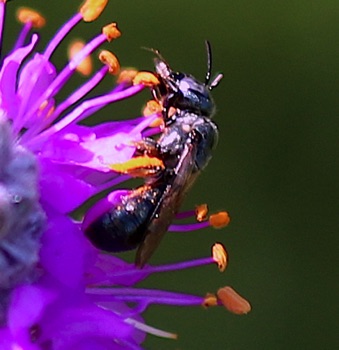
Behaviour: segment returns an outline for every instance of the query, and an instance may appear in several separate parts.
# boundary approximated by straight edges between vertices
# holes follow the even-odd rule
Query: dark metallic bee
[[[206,75],[205,83],[201,83],[192,76],[187,74],[173,71],[157,50],[153,51],[157,56],[155,60],[155,68],[161,83],[159,87],[153,89],[153,94],[163,105],[164,130],[158,140],[145,139],[139,147],[139,152],[161,159],[165,167],[145,178],[145,184],[121,196],[119,202],[107,212],[100,216],[85,229],[85,233],[95,246],[103,250],[111,252],[123,251],[138,248],[135,261],[137,266],[142,267],[149,259],[159,244],[179,209],[186,193],[192,185],[202,169],[206,166],[211,157],[211,153],[217,142],[218,136],[217,125],[210,120],[215,108],[210,92],[221,80],[223,74],[218,74],[210,83],[211,69],[211,53],[210,44],[206,42],[208,57],[208,69]],[[176,109],[175,115],[169,116],[170,106]]]

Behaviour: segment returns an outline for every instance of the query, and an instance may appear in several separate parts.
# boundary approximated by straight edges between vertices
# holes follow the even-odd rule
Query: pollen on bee
[[[99,58],[102,63],[106,64],[109,68],[109,73],[113,75],[115,75],[119,74],[120,70],[120,64],[118,59],[114,54],[107,50],[102,50],[99,55]]]
[[[16,15],[17,19],[19,22],[24,24],[31,23],[31,25],[35,28],[42,28],[46,23],[46,21],[44,17],[38,12],[32,9],[31,9],[24,7],[20,7],[17,11]]]
[[[106,6],[108,2],[108,0],[85,0],[83,4],[81,6],[79,10],[80,14],[82,15],[83,19],[85,22],[89,22],[93,21],[98,18]]]
[[[226,309],[235,314],[239,315],[246,314],[251,311],[251,306],[249,302],[244,298],[237,293],[234,289],[229,286],[225,286],[225,287],[219,289],[217,293],[218,298],[225,307]]]
[[[226,250],[224,246],[220,243],[217,243],[213,245],[212,249],[212,253],[213,259],[217,264],[220,272],[226,271],[224,270],[226,269],[228,262],[228,255]]]
[[[86,76],[90,75],[93,69],[93,65],[92,60],[90,56],[87,56],[77,65],[76,69],[79,73],[85,76]],[[85,43],[81,40],[76,40],[71,43],[68,48],[68,55],[69,59],[71,59],[75,57],[77,53],[81,51],[85,45]]]
[[[230,217],[228,213],[228,212],[225,211],[210,215],[209,220],[210,225],[215,228],[222,228],[226,226],[230,223]]]
[[[103,27],[102,32],[106,37],[109,42],[120,37],[121,35],[121,33],[117,26],[117,23],[113,22]]]
[[[143,156],[139,157],[134,157],[123,163],[111,164],[109,165],[110,169],[120,173],[128,174],[135,177],[144,177],[159,171],[159,170],[164,169],[163,161],[155,157]]]
[[[133,84],[136,85],[141,84],[147,87],[152,87],[156,85],[159,85],[160,83],[159,79],[153,74],[154,73],[149,72],[142,71],[137,73],[133,80]]]

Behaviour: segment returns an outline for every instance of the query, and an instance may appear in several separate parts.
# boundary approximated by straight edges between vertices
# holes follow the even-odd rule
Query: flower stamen
[[[69,97],[62,102],[54,109],[52,114],[49,114],[49,119],[44,119],[37,123],[26,131],[21,137],[21,142],[25,143],[25,142],[33,137],[43,130],[49,125],[51,124],[51,120],[55,120],[69,107],[78,101],[97,85],[105,76],[107,74],[108,68],[107,66],[104,66],[82,86],[71,94]]]
[[[198,222],[201,222],[207,220],[208,208],[207,204],[203,204],[196,206],[195,213],[196,211],[196,218]]]
[[[135,69],[125,69],[121,71],[117,79],[117,83],[120,84],[132,85],[133,84],[133,80],[137,74],[139,72]]]
[[[226,226],[230,223],[230,218],[228,212],[224,211],[210,215],[209,219],[209,223],[212,227],[217,228],[222,228]]]
[[[50,57],[61,42],[77,24],[81,21],[82,17],[81,14],[77,13],[63,25],[60,29],[50,41],[44,52],[44,55],[48,60]]]
[[[163,108],[161,103],[155,100],[151,100],[149,101],[148,101],[144,109],[143,110],[143,116],[148,117],[155,114],[159,115],[160,116],[153,121],[150,125],[151,128],[164,127],[164,121],[162,117],[162,114]]]
[[[213,307],[218,305],[218,301],[217,297],[213,294],[211,293],[207,293],[202,303],[202,306],[205,308]]]
[[[140,322],[136,320],[131,318],[128,318],[124,320],[124,321],[129,324],[134,326],[135,328],[145,332],[146,333],[154,335],[159,337],[171,339],[177,339],[178,335],[174,333],[164,331]]]
[[[93,21],[99,17],[108,3],[108,0],[86,0],[81,6],[79,10],[85,22],[89,22]]]
[[[153,114],[161,114],[163,109],[162,104],[159,102],[155,100],[151,100],[149,101],[148,101],[143,111],[143,115],[146,117]]]
[[[59,74],[48,87],[44,93],[40,97],[31,107],[29,111],[26,112],[25,118],[21,118],[24,123],[29,120],[43,101],[50,98],[58,93],[67,80],[69,79],[73,72],[82,60],[106,40],[106,37],[103,35],[99,35],[93,39],[81,50],[77,53],[74,57]],[[105,95],[104,98],[106,98],[109,96]],[[51,120],[52,123],[54,120]],[[97,98],[100,99],[101,97]],[[87,104],[87,102],[84,103]]]
[[[35,139],[27,142],[26,145],[33,143],[33,140],[36,147],[47,138],[71,124],[82,120],[88,116],[89,114],[93,113],[106,105],[129,97],[134,95],[141,91],[144,88],[141,86],[134,86],[130,88],[120,92],[107,94],[106,95],[97,97],[90,100],[87,100],[81,104],[76,108],[69,114],[64,118],[58,122],[54,124],[48,129],[37,135]],[[145,126],[140,123],[134,130],[140,129]]]
[[[181,224],[171,225],[169,231],[185,232],[190,231],[202,229],[208,227],[218,228],[222,228],[228,225],[230,221],[230,218],[227,212],[224,211],[219,213],[211,214],[209,218],[207,216],[208,212],[208,208],[207,204],[203,204],[196,207],[195,211],[192,210],[183,212],[176,214],[176,219],[180,219],[179,220],[195,216],[198,222],[191,224]]]
[[[118,75],[120,71],[120,64],[118,59],[114,54],[107,50],[102,50],[99,55],[99,58],[101,62],[109,67],[109,73],[113,75]]]
[[[121,35],[121,33],[117,26],[117,23],[114,22],[107,25],[102,28],[102,34],[105,35],[107,41],[110,42],[120,37]]]
[[[147,87],[152,87],[156,85],[159,85],[160,83],[159,79],[152,73],[143,71],[140,72],[139,71],[133,80],[133,84],[136,85],[142,84],[143,85]]]
[[[225,286],[225,287],[219,289],[217,293],[218,298],[225,307],[226,309],[235,314],[242,315],[242,314],[246,314],[251,311],[251,306],[249,302],[244,298],[237,293],[234,289],[229,286]]]
[[[16,14],[18,22],[25,24],[29,24],[31,27],[39,29],[45,26],[46,22],[45,18],[38,12],[34,10],[24,7],[22,7],[17,10],[17,14]]]
[[[226,250],[224,246],[220,243],[217,243],[213,245],[212,250],[212,255],[214,260],[217,264],[220,272],[222,272],[226,269],[228,261],[228,255]]]
[[[93,65],[92,60],[90,56],[87,56],[83,58],[83,60],[77,65],[76,69],[79,73],[85,76],[87,76],[91,74],[93,69]],[[84,42],[80,40],[76,40],[71,43],[68,48],[68,56],[70,60],[72,59],[84,48],[85,44]]]

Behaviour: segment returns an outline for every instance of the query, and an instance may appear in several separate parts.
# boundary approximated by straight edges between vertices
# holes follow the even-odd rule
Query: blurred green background
[[[214,241],[223,241],[230,255],[229,269],[221,275],[214,266],[151,277],[143,286],[204,295],[207,291],[214,292],[219,286],[231,285],[250,300],[253,308],[248,316],[235,316],[222,309],[180,308],[153,306],[145,315],[147,322],[157,327],[179,333],[179,340],[172,341],[149,337],[145,345],[149,349],[294,349],[339,349],[338,320],[338,202],[339,190],[337,173],[339,169],[337,147],[339,120],[338,88],[339,84],[339,2],[335,0],[261,1],[246,0],[188,1],[111,1],[103,16],[94,23],[80,26],[73,36],[92,37],[104,23],[114,20],[119,23],[124,36],[110,45],[124,66],[135,66],[141,69],[152,69],[152,54],[139,48],[143,46],[158,48],[174,68],[203,79],[206,69],[205,38],[212,42],[214,71],[223,71],[225,77],[219,87],[213,91],[218,110],[215,119],[220,129],[220,141],[210,164],[190,193],[183,207],[188,208],[206,201],[212,210],[227,209],[232,217],[231,226],[222,230],[208,230],[184,235],[168,234],[151,263],[165,263],[206,256]],[[42,30],[42,44],[77,9],[78,1],[17,0],[9,3],[5,44],[9,46],[18,29],[12,18],[16,6],[27,5],[41,10],[48,18],[47,27]],[[109,107],[99,114],[103,119],[135,117],[150,94],[146,93],[130,101]],[[66,53],[62,47],[55,56],[56,65],[63,67]],[[107,78],[106,85],[96,91],[105,91],[113,82]],[[82,81],[80,77],[71,81],[70,87]]]

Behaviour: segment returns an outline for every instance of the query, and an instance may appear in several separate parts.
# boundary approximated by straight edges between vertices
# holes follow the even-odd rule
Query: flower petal
[[[78,226],[65,216],[57,213],[47,206],[46,209],[49,225],[42,239],[42,247],[40,253],[40,261],[46,272],[52,276],[59,282],[69,287],[74,288],[82,285],[81,282],[85,273],[85,269],[92,261],[92,257],[95,251],[89,244],[81,232]]]
[[[38,39],[38,35],[34,34],[32,37],[31,43],[26,46],[18,49],[14,51],[4,59],[4,62],[0,72],[0,90],[1,108],[6,110],[9,118],[13,120],[16,118],[18,109],[20,105],[20,100],[16,93],[16,81],[18,72],[23,61],[32,51],[36,44]]]

